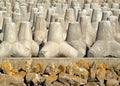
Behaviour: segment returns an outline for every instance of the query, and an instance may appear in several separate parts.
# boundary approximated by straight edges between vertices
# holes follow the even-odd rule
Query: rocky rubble
[[[47,57],[45,58],[54,57],[88,57],[105,57],[109,56],[114,57],[120,57],[120,1],[118,0],[0,0],[0,57]]]
[[[40,61],[33,65],[34,64],[29,64],[29,68],[25,68],[27,64],[19,68],[15,68],[12,63],[8,60],[5,60],[0,63],[0,86],[120,86],[120,64],[113,65],[109,65],[104,63],[97,63],[94,61],[85,61],[81,60],[76,62],[69,63],[68,65],[61,64],[59,65],[53,64],[55,63],[49,64],[49,62],[46,66],[41,62]]]

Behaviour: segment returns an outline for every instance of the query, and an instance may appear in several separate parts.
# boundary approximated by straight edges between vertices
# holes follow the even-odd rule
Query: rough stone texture
[[[53,82],[57,80],[58,76],[57,77],[56,73],[52,72],[54,73],[52,73],[46,77],[45,78],[45,86],[50,86],[52,83]]]
[[[0,86],[12,86],[10,85],[17,86],[39,86],[72,86],[70,85],[77,86],[81,86],[79,85],[88,86],[119,86],[120,80],[119,74],[120,74],[119,60],[117,60],[118,62],[112,59],[110,60],[111,62],[114,61],[114,62],[109,64],[108,62],[109,60],[107,59],[106,59],[106,63],[104,62],[105,60],[103,60],[101,61],[96,59],[96,61],[90,61],[90,59],[84,60],[79,60],[78,62],[78,59],[74,62],[72,59],[71,62],[67,62],[67,64],[62,63],[63,61],[60,63],[56,63],[48,64],[51,63],[50,60],[51,59],[44,61],[44,59],[36,59],[36,62],[34,58],[33,60],[24,59],[24,61],[21,61],[24,66],[25,64],[24,68],[22,65],[19,65],[21,59],[14,61],[14,59],[10,59],[0,62],[0,63]],[[71,59],[65,59],[68,61]],[[17,64],[14,64],[14,62],[17,62]],[[56,62],[57,60],[54,59]],[[51,60],[53,61],[53,59]],[[27,62],[24,62],[25,61]],[[114,63],[116,64],[113,64]]]
[[[57,66],[53,63],[51,63],[47,65],[45,71],[45,73],[50,74],[53,72],[57,73],[56,72],[58,71],[56,70]]]
[[[94,82],[90,82],[85,85],[86,86],[100,86],[96,83]]]
[[[90,80],[95,81],[96,79],[97,66],[96,66],[95,62],[94,62],[91,67],[90,70]]]
[[[36,73],[43,73],[45,69],[45,65],[41,62],[37,62],[32,68],[32,71]]]
[[[106,86],[119,86],[119,81],[118,81],[114,79],[108,79],[106,83]]]
[[[68,74],[60,74],[58,80],[63,83],[67,86],[72,85],[77,85],[75,84],[80,85],[85,85],[83,84],[87,83],[87,81],[83,79],[82,79],[79,77],[74,75]]]
[[[63,83],[56,81],[51,85],[54,86],[64,86]]]

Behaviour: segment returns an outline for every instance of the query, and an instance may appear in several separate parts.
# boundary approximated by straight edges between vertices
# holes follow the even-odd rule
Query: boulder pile
[[[118,0],[0,0],[0,57],[47,57],[45,58],[54,57],[70,57],[74,58],[81,57],[105,57],[109,56],[114,57],[120,57],[120,1]]]
[[[109,65],[105,63],[98,63],[95,61],[85,61],[81,60],[67,64],[68,65],[60,64],[60,65],[53,63],[49,63],[46,65],[40,61],[35,63],[33,66],[32,61],[33,60],[27,60],[25,65],[20,65],[19,68],[15,68],[13,64],[8,60],[5,60],[0,63],[0,86],[120,86],[120,64],[113,65]]]

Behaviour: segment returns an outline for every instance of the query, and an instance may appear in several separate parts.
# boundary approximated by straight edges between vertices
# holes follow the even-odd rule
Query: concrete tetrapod
[[[11,17],[4,17],[3,20],[2,29],[0,33],[0,40],[2,43],[3,39],[4,29],[6,26],[6,24],[11,22],[11,20],[12,22]]]
[[[3,15],[1,11],[0,12],[0,31],[2,29],[3,19]]]
[[[27,21],[28,19],[27,6],[22,5],[23,6],[20,6],[21,13],[22,15],[22,19],[21,17],[22,21]]]
[[[30,22],[24,21],[21,23],[21,25],[19,33],[19,41],[21,41],[21,43],[26,44],[24,45],[28,48],[26,49],[30,49],[32,56],[37,56],[38,54],[39,49],[39,45],[32,39],[32,33],[30,25]]]
[[[65,27],[65,23],[64,18],[59,17],[54,21],[56,22],[60,22],[62,28],[63,36],[64,40],[65,40],[67,35],[67,31]]]
[[[20,13],[20,4],[18,2],[14,2],[14,5],[12,11],[13,9],[13,13],[14,12]]]
[[[71,4],[72,9],[73,8],[75,16],[76,21],[77,20],[78,14],[78,13],[81,9],[81,8],[78,2],[76,1],[72,1]]]
[[[119,9],[119,4],[117,3],[112,3],[111,9],[112,8]]]
[[[60,3],[53,3],[54,9],[55,9],[55,13],[59,15],[57,16],[64,17],[63,11],[64,13],[62,6],[62,4]]]
[[[108,20],[108,19],[112,14],[112,12],[110,11],[103,11],[102,21],[103,20]]]
[[[111,23],[112,27],[112,30],[115,37],[116,35],[116,34],[120,32],[119,27],[118,17],[116,16],[110,16],[109,19]]]
[[[0,56],[3,57],[9,56],[22,57],[30,57],[31,55],[36,56],[37,56],[39,50],[39,46],[32,40],[32,35],[31,31],[30,24],[29,22],[22,22],[21,25],[19,33],[19,38],[18,36],[16,27],[15,23],[9,22],[11,23],[7,23],[4,29],[5,29],[4,32],[3,41],[0,46]]]
[[[96,3],[92,2],[90,7],[94,10],[95,9],[97,8],[98,10],[100,7],[100,5]]]
[[[13,22],[12,21],[11,17],[4,17],[2,27],[2,31],[4,34],[4,29],[7,23]]]
[[[18,36],[19,41],[15,43],[14,47],[12,48],[13,54],[13,56],[21,56],[25,57],[29,56],[30,58],[31,54],[31,45],[30,41],[32,40],[32,33],[30,27],[30,23],[25,21],[23,22],[21,22],[20,27],[19,33]]]
[[[76,18],[75,20],[75,16],[73,8],[68,8],[65,13],[65,17],[66,29],[68,29],[68,27],[69,23],[74,22],[75,22]]]
[[[110,21],[101,21],[99,24],[98,35],[97,36],[97,40],[94,44],[90,49],[88,52],[88,56],[96,57],[97,56],[112,56],[119,57],[120,55],[120,44],[116,41],[114,40],[114,36],[111,35],[113,35],[112,28]]]
[[[102,12],[100,8],[94,8],[93,11],[91,20],[92,22],[91,21],[92,25],[93,29],[94,29],[95,33],[94,39],[96,39],[97,32],[98,28],[98,25],[102,18]],[[93,4],[94,6],[94,3]],[[97,3],[97,5],[98,5],[98,4]]]
[[[46,20],[49,26],[50,18],[51,20],[51,15],[55,13],[55,9],[54,8],[50,8],[47,10],[46,19]]]
[[[3,38],[2,28],[3,22],[3,15],[1,11],[0,12],[0,44],[2,42]]]
[[[95,8],[97,9],[93,9],[92,20],[90,21],[94,22],[98,22],[101,21],[102,17],[102,12],[100,8]]]
[[[85,0],[77,0],[81,7],[82,8],[85,2]]]
[[[78,56],[80,57],[84,57],[86,53],[86,45],[84,41],[83,42],[82,33],[80,27],[80,26],[79,22],[72,22],[74,23],[70,23],[69,26],[68,30],[67,39],[66,39],[68,43],[76,49],[78,50]]]
[[[94,42],[96,37],[96,31],[94,30],[90,21],[90,16],[82,16],[80,20],[80,24],[83,37],[84,40],[88,48],[90,48]]]
[[[120,9],[118,9],[112,8],[111,10],[114,16],[115,16],[119,17],[120,11]]]
[[[15,24],[16,25],[17,33],[18,34],[21,21],[23,20],[21,19],[22,17],[21,13],[17,13],[15,12],[13,13],[12,14],[12,20]]]
[[[35,14],[38,10],[38,8],[32,8],[31,11],[29,20],[32,24],[33,23],[34,17],[34,12]]]
[[[28,3],[27,12],[30,13],[31,12],[33,7],[34,7],[34,2],[33,1],[29,1]]]
[[[50,27],[50,29],[48,33],[48,41],[45,45],[41,50],[39,54],[39,56],[51,57],[60,56],[75,57],[79,56],[78,55],[78,51],[67,43],[67,42],[64,41],[63,36],[61,24],[58,22],[51,22]]]
[[[120,16],[119,14],[119,19],[115,20],[116,22],[113,21],[112,24],[114,22],[115,25],[114,26],[116,32],[115,35],[115,40],[120,43]],[[118,22],[118,20],[119,20],[119,21]]]
[[[87,4],[88,3],[84,4],[84,9],[90,9],[90,4],[89,3]]]
[[[8,56],[8,58],[11,54],[11,52],[12,44],[13,44],[18,40],[16,32],[15,28],[16,30],[15,25],[14,23],[7,23],[4,29],[4,32],[3,41],[0,46],[0,57],[3,57]]]
[[[43,41],[44,43],[47,38],[47,34],[46,23],[44,17],[41,15],[37,16],[37,18],[35,28],[34,35],[34,39],[38,44],[39,46]]]
[[[117,16],[110,16],[108,19],[110,20],[112,27],[113,34],[116,41],[120,43],[120,31],[119,27],[120,29],[119,25],[118,18]]]

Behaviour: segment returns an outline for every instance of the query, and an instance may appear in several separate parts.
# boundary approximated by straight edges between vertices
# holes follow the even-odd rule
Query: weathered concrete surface
[[[32,57],[34,58],[27,58],[29,59],[25,58],[18,58],[20,57],[14,58],[7,58],[3,57],[5,58],[0,58],[0,61],[8,60],[12,63],[15,68],[19,68],[18,69],[26,64],[26,62],[31,62],[32,64],[33,65],[38,62],[41,62],[45,64],[46,65],[50,63],[54,63],[54,64],[58,65],[62,64],[67,65],[69,64],[80,60],[85,61],[89,61],[94,62],[95,61],[97,63],[105,63],[109,65],[113,65],[120,64],[120,58],[116,58],[106,57],[90,58],[92,57],[82,58],[64,58],[66,57],[59,58],[61,57],[53,58],[55,57],[51,58],[53,57],[49,58],[43,58],[45,57],[36,58]]]

